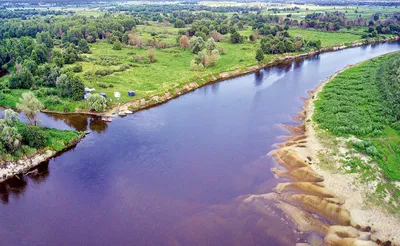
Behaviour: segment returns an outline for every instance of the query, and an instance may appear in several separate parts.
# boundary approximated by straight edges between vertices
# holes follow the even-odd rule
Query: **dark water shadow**
[[[36,184],[40,184],[46,181],[50,174],[49,167],[49,161],[46,161],[37,166],[38,167],[33,168],[26,173],[26,175],[20,174],[6,180],[0,183],[0,199],[3,204],[8,204],[11,195],[14,199],[17,199],[27,190],[28,184],[30,180]]]

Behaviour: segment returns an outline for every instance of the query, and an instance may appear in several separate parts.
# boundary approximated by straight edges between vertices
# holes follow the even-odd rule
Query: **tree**
[[[4,120],[0,119],[0,152],[4,149],[5,151],[14,152],[20,147],[21,141],[21,137],[18,133],[17,128],[13,126],[9,126]]]
[[[72,64],[78,59],[78,55],[76,50],[75,49],[71,43],[63,52],[63,56],[65,64]]]
[[[122,35],[122,43],[127,44],[129,44],[129,34],[130,33],[126,32]]]
[[[243,43],[243,38],[237,31],[233,31],[235,32],[231,33],[230,38],[230,42],[234,44]]]
[[[262,49],[257,49],[256,53],[256,57],[255,57],[258,62],[260,62],[264,60],[264,53]]]
[[[60,89],[60,93],[61,97],[68,97],[71,93],[69,85],[69,79],[67,75],[65,74],[61,74],[56,80],[56,87]]]
[[[282,41],[281,40],[278,44],[277,50],[278,48],[278,53],[282,54],[286,52],[286,48],[284,42]]]
[[[175,23],[174,22],[174,27],[177,28],[184,28],[185,27],[185,23],[180,19],[177,19]]]
[[[38,44],[44,43],[48,48],[53,48],[53,40],[49,32],[41,32],[36,34],[36,39]]]
[[[32,75],[36,74],[38,69],[38,65],[37,64],[34,60],[28,59],[23,62],[24,67],[25,67],[30,71]]]
[[[43,107],[43,106],[40,102],[34,95],[32,92],[26,92],[22,94],[22,96],[16,106],[18,110],[19,110],[24,113],[30,122],[35,125],[37,124],[36,115]]]
[[[62,56],[61,52],[53,50],[52,53],[52,62],[58,67],[63,67],[63,66],[65,62],[63,55]]]
[[[70,95],[73,100],[77,101],[82,99],[84,94],[85,88],[83,83],[79,77],[75,75],[69,75],[70,79],[69,80],[69,85],[71,88],[71,93]]]
[[[13,89],[20,89],[18,88],[29,89],[33,85],[34,81],[32,73],[27,69],[23,67],[18,73],[18,71],[12,74],[12,75],[9,80],[9,87]]]
[[[54,87],[56,86],[56,82],[58,77],[61,75],[61,71],[59,67],[51,67],[46,73],[42,75],[43,77],[43,81],[45,86]]]
[[[102,96],[98,94],[90,94],[87,100],[89,107],[94,110],[98,112],[104,112],[106,108],[106,99]]]
[[[56,81],[56,85],[60,90],[60,95],[63,97],[70,97],[74,100],[81,100],[83,96],[84,92],[84,87],[83,83],[79,77],[75,75],[69,73],[67,74],[62,74],[58,77]]]
[[[89,53],[90,51],[90,47],[89,49],[88,43],[85,39],[81,39],[78,44],[78,50],[82,53]]]
[[[215,41],[212,37],[208,39],[205,45],[205,46],[207,50],[208,51],[210,52],[214,50],[215,48],[216,50],[216,45]]]
[[[261,38],[261,48],[265,54],[272,54],[272,47],[271,40],[267,38],[263,38],[262,40]]]
[[[6,109],[4,113],[5,113],[4,118],[4,123],[8,125],[9,126],[15,126],[16,124],[16,123],[20,122],[19,118],[17,113],[11,109]]]
[[[192,53],[196,54],[201,51],[204,47],[204,41],[202,37],[193,36],[190,40],[190,48],[191,46]]]
[[[230,28],[226,25],[221,25],[219,32],[223,35],[228,33],[229,29]]]
[[[180,48],[185,49],[189,48],[190,44],[189,45],[189,40],[188,36],[184,35],[182,35],[179,39]]]

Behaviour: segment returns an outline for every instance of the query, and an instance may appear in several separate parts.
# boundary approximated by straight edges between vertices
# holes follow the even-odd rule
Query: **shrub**
[[[199,71],[203,69],[204,67],[202,63],[198,63],[194,60],[192,60],[190,66],[190,70],[195,71]]]
[[[44,104],[47,106],[56,105],[61,103],[62,102],[61,98],[60,98],[57,96],[53,95],[48,97],[44,100]]]
[[[153,48],[149,50],[148,53],[148,57],[150,61],[150,63],[155,63],[157,61],[155,49]]]
[[[121,50],[122,49],[122,45],[120,41],[118,40],[116,40],[113,44],[113,49],[116,50]]]
[[[107,88],[108,87],[107,84],[100,82],[98,82],[97,85],[102,88]]]
[[[204,38],[200,37],[193,36],[190,40],[190,47],[192,51],[192,53],[196,54],[201,51],[204,47],[205,44],[203,39]]]
[[[37,126],[27,125],[25,125],[21,130],[22,142],[27,145],[33,148],[38,148],[36,149],[42,148],[46,146],[46,138],[41,128]]]
[[[128,64],[124,64],[120,66],[118,70],[120,72],[128,70],[130,67],[130,65]]]
[[[75,65],[72,69],[72,71],[76,73],[81,72],[82,72],[83,69],[81,64],[79,64]]]
[[[379,154],[377,150],[374,146],[368,146],[370,147],[366,148],[366,153],[371,156],[377,156]]]
[[[114,71],[110,69],[105,69],[103,70],[98,70],[94,73],[99,76],[104,76],[112,74]]]
[[[106,99],[102,96],[98,94],[90,94],[87,100],[88,106],[89,104],[90,109],[94,110],[98,112],[104,112],[106,108]]]

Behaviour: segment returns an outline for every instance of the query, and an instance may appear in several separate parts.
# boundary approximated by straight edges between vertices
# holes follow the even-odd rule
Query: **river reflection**
[[[84,132],[89,131],[95,132],[99,134],[107,130],[108,126],[108,123],[102,120],[102,118],[98,116],[87,115],[77,114],[56,114],[50,113],[46,114],[40,113],[36,116],[39,120],[39,125],[44,127],[61,129],[62,130],[75,130]],[[26,123],[30,123],[29,122],[26,117],[23,113],[19,113],[20,120]],[[4,118],[4,111],[0,109],[0,118]]]

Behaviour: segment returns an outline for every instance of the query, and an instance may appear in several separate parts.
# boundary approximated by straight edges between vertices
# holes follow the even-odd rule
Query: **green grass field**
[[[331,32],[323,31],[308,29],[295,28],[291,28],[290,30],[289,28],[289,33],[293,36],[301,35],[304,39],[309,40],[321,40],[322,44],[323,47],[327,47],[332,46],[339,45],[347,43],[350,43],[361,40],[361,33],[360,35],[351,33],[343,32]]]

